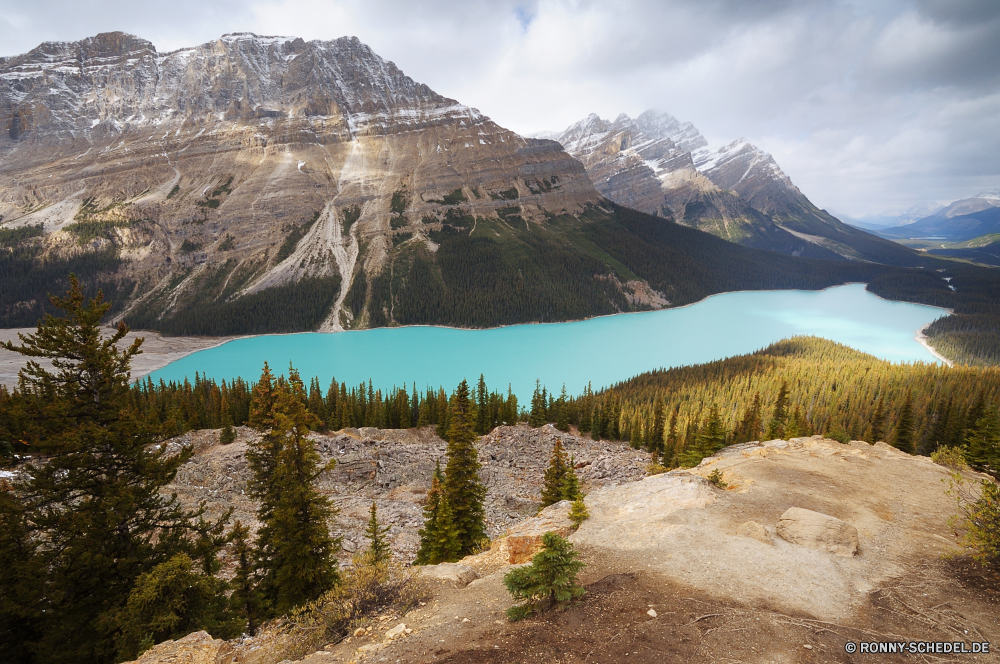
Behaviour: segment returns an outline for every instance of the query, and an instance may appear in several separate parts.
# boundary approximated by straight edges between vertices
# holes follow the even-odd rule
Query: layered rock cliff
[[[401,251],[433,253],[437,246],[430,234],[446,230],[445,217],[471,228],[478,218],[530,225],[552,215],[577,214],[601,201],[581,166],[555,142],[524,138],[493,123],[489,118],[410,79],[355,38],[308,42],[294,38],[233,34],[199,46],[162,54],[148,41],[122,33],[107,33],[75,43],[46,43],[24,55],[0,59],[0,218],[5,229],[31,228],[37,261],[116,251],[117,262],[101,274],[117,285],[124,312],[148,327],[210,302],[232,314],[236,301],[282,286],[299,288],[280,297],[323,300],[321,321],[314,310],[304,327],[331,329],[370,324],[365,308],[373,284]],[[353,286],[354,307],[343,306]]]

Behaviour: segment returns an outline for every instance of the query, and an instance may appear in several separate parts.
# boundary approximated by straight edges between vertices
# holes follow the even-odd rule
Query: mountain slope
[[[290,330],[319,323],[324,330],[357,325],[342,301],[355,283],[376,280],[398,240],[408,236],[433,251],[429,236],[449,213],[497,218],[498,211],[514,209],[526,224],[545,220],[545,214],[577,213],[601,200],[580,166],[554,142],[521,138],[473,110],[414,82],[353,37],[326,42],[236,33],[197,47],[161,55],[147,40],[114,32],[74,43],[46,43],[26,55],[0,59],[0,213],[5,229],[41,227],[37,237],[20,239],[17,251],[0,258],[0,273],[28,275],[36,283],[17,300],[7,299],[5,325],[32,324],[43,309],[44,292],[61,290],[56,280],[39,276],[41,264],[67,269],[72,260],[104,253],[113,264],[78,270],[128,301],[125,313],[153,327],[194,308],[202,316],[212,309],[236,317],[292,318]],[[240,308],[236,302],[282,287],[286,294]]]
[[[913,252],[845,224],[813,205],[786,176],[771,156],[742,139],[716,150],[708,150],[706,141],[690,123],[680,123],[670,115],[647,111],[634,120],[623,114],[610,123],[592,114],[554,137],[572,154],[581,160],[599,192],[619,204],[666,217],[741,244],[790,254],[826,258],[845,258],[901,265],[919,265],[922,259]]]

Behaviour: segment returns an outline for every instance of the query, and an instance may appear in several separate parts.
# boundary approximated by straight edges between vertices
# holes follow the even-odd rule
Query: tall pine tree
[[[330,535],[328,523],[336,512],[328,499],[316,490],[315,481],[324,469],[312,442],[307,436],[315,418],[305,407],[306,397],[304,386],[296,371],[291,370],[288,380],[280,380],[275,383],[273,404],[270,413],[258,413],[259,417],[272,423],[272,428],[248,449],[247,457],[254,475],[249,485],[252,496],[260,501],[257,564],[260,575],[260,591],[272,615],[280,615],[317,598],[336,584],[339,578],[335,555],[340,542]]]
[[[450,412],[447,455],[448,460],[445,472],[444,490],[454,515],[454,525],[457,532],[459,553],[464,556],[470,553],[487,538],[485,529],[483,501],[487,492],[478,476],[480,466],[476,449],[474,445],[475,436],[471,419],[471,409],[468,384],[464,379],[457,387]]]

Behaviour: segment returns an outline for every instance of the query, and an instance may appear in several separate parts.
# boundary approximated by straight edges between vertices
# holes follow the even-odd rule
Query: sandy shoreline
[[[923,332],[933,323],[929,323],[918,329],[915,339],[935,357],[950,367],[954,366],[953,362],[942,355],[938,352],[929,344],[928,340],[929,338]]]
[[[129,332],[125,340],[129,345],[136,337],[143,337],[142,353],[135,358],[132,364],[132,376],[133,380],[143,377],[171,363],[195,352],[221,345],[227,342],[242,337],[164,337],[155,332],[138,330]],[[0,349],[0,383],[10,388],[16,386],[20,369],[26,364],[27,358],[13,352]],[[18,333],[34,333],[37,328],[15,328],[13,329],[0,329],[0,341],[18,342]],[[106,327],[103,332],[107,336],[114,332]],[[48,362],[41,362],[44,367],[52,368]]]

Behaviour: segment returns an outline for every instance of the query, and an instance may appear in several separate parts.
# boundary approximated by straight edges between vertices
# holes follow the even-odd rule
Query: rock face
[[[773,545],[773,539],[766,527],[755,521],[751,520],[743,523],[739,526],[736,532],[738,535],[755,539],[765,544]]]
[[[164,642],[156,645],[146,652],[137,660],[126,664],[221,664],[229,661],[229,656],[232,651],[230,644],[220,639],[213,639],[206,631],[198,631],[177,640]]]
[[[528,562],[542,547],[542,537],[545,533],[552,532],[565,538],[573,531],[573,525],[569,518],[569,514],[571,507],[571,501],[561,501],[544,509],[536,516],[520,523],[508,531],[506,541],[509,564],[516,564]]]
[[[772,156],[742,139],[713,151],[692,123],[682,123],[667,113],[648,111],[633,119],[623,113],[611,123],[593,114],[562,131],[543,134],[556,140],[583,163],[598,192],[617,203],[692,226],[737,243],[791,254],[830,258],[842,257],[890,262],[912,263],[912,256],[877,237],[850,227],[813,205],[782,171]]]
[[[855,527],[837,518],[809,510],[793,507],[783,513],[776,527],[776,533],[785,541],[842,556],[854,556],[858,551],[858,533]]]
[[[553,141],[524,138],[493,123],[489,118],[416,82],[352,36],[325,42],[237,33],[197,46],[162,54],[147,40],[123,33],[105,33],[76,43],[48,42],[23,55],[0,58],[0,220],[15,227],[42,225],[45,254],[64,257],[114,249],[119,253],[115,275],[133,319],[150,326],[198,301],[225,304],[275,287],[313,279],[330,300],[318,327],[327,330],[383,324],[384,313],[370,308],[372,282],[405,253],[424,252],[431,260],[440,242],[431,236],[484,218],[512,224],[543,223],[547,215],[576,214],[601,201],[581,166]]]
[[[419,568],[423,577],[433,579],[447,583],[456,588],[463,588],[479,577],[475,570],[466,565],[445,562],[435,565],[422,566]]]

